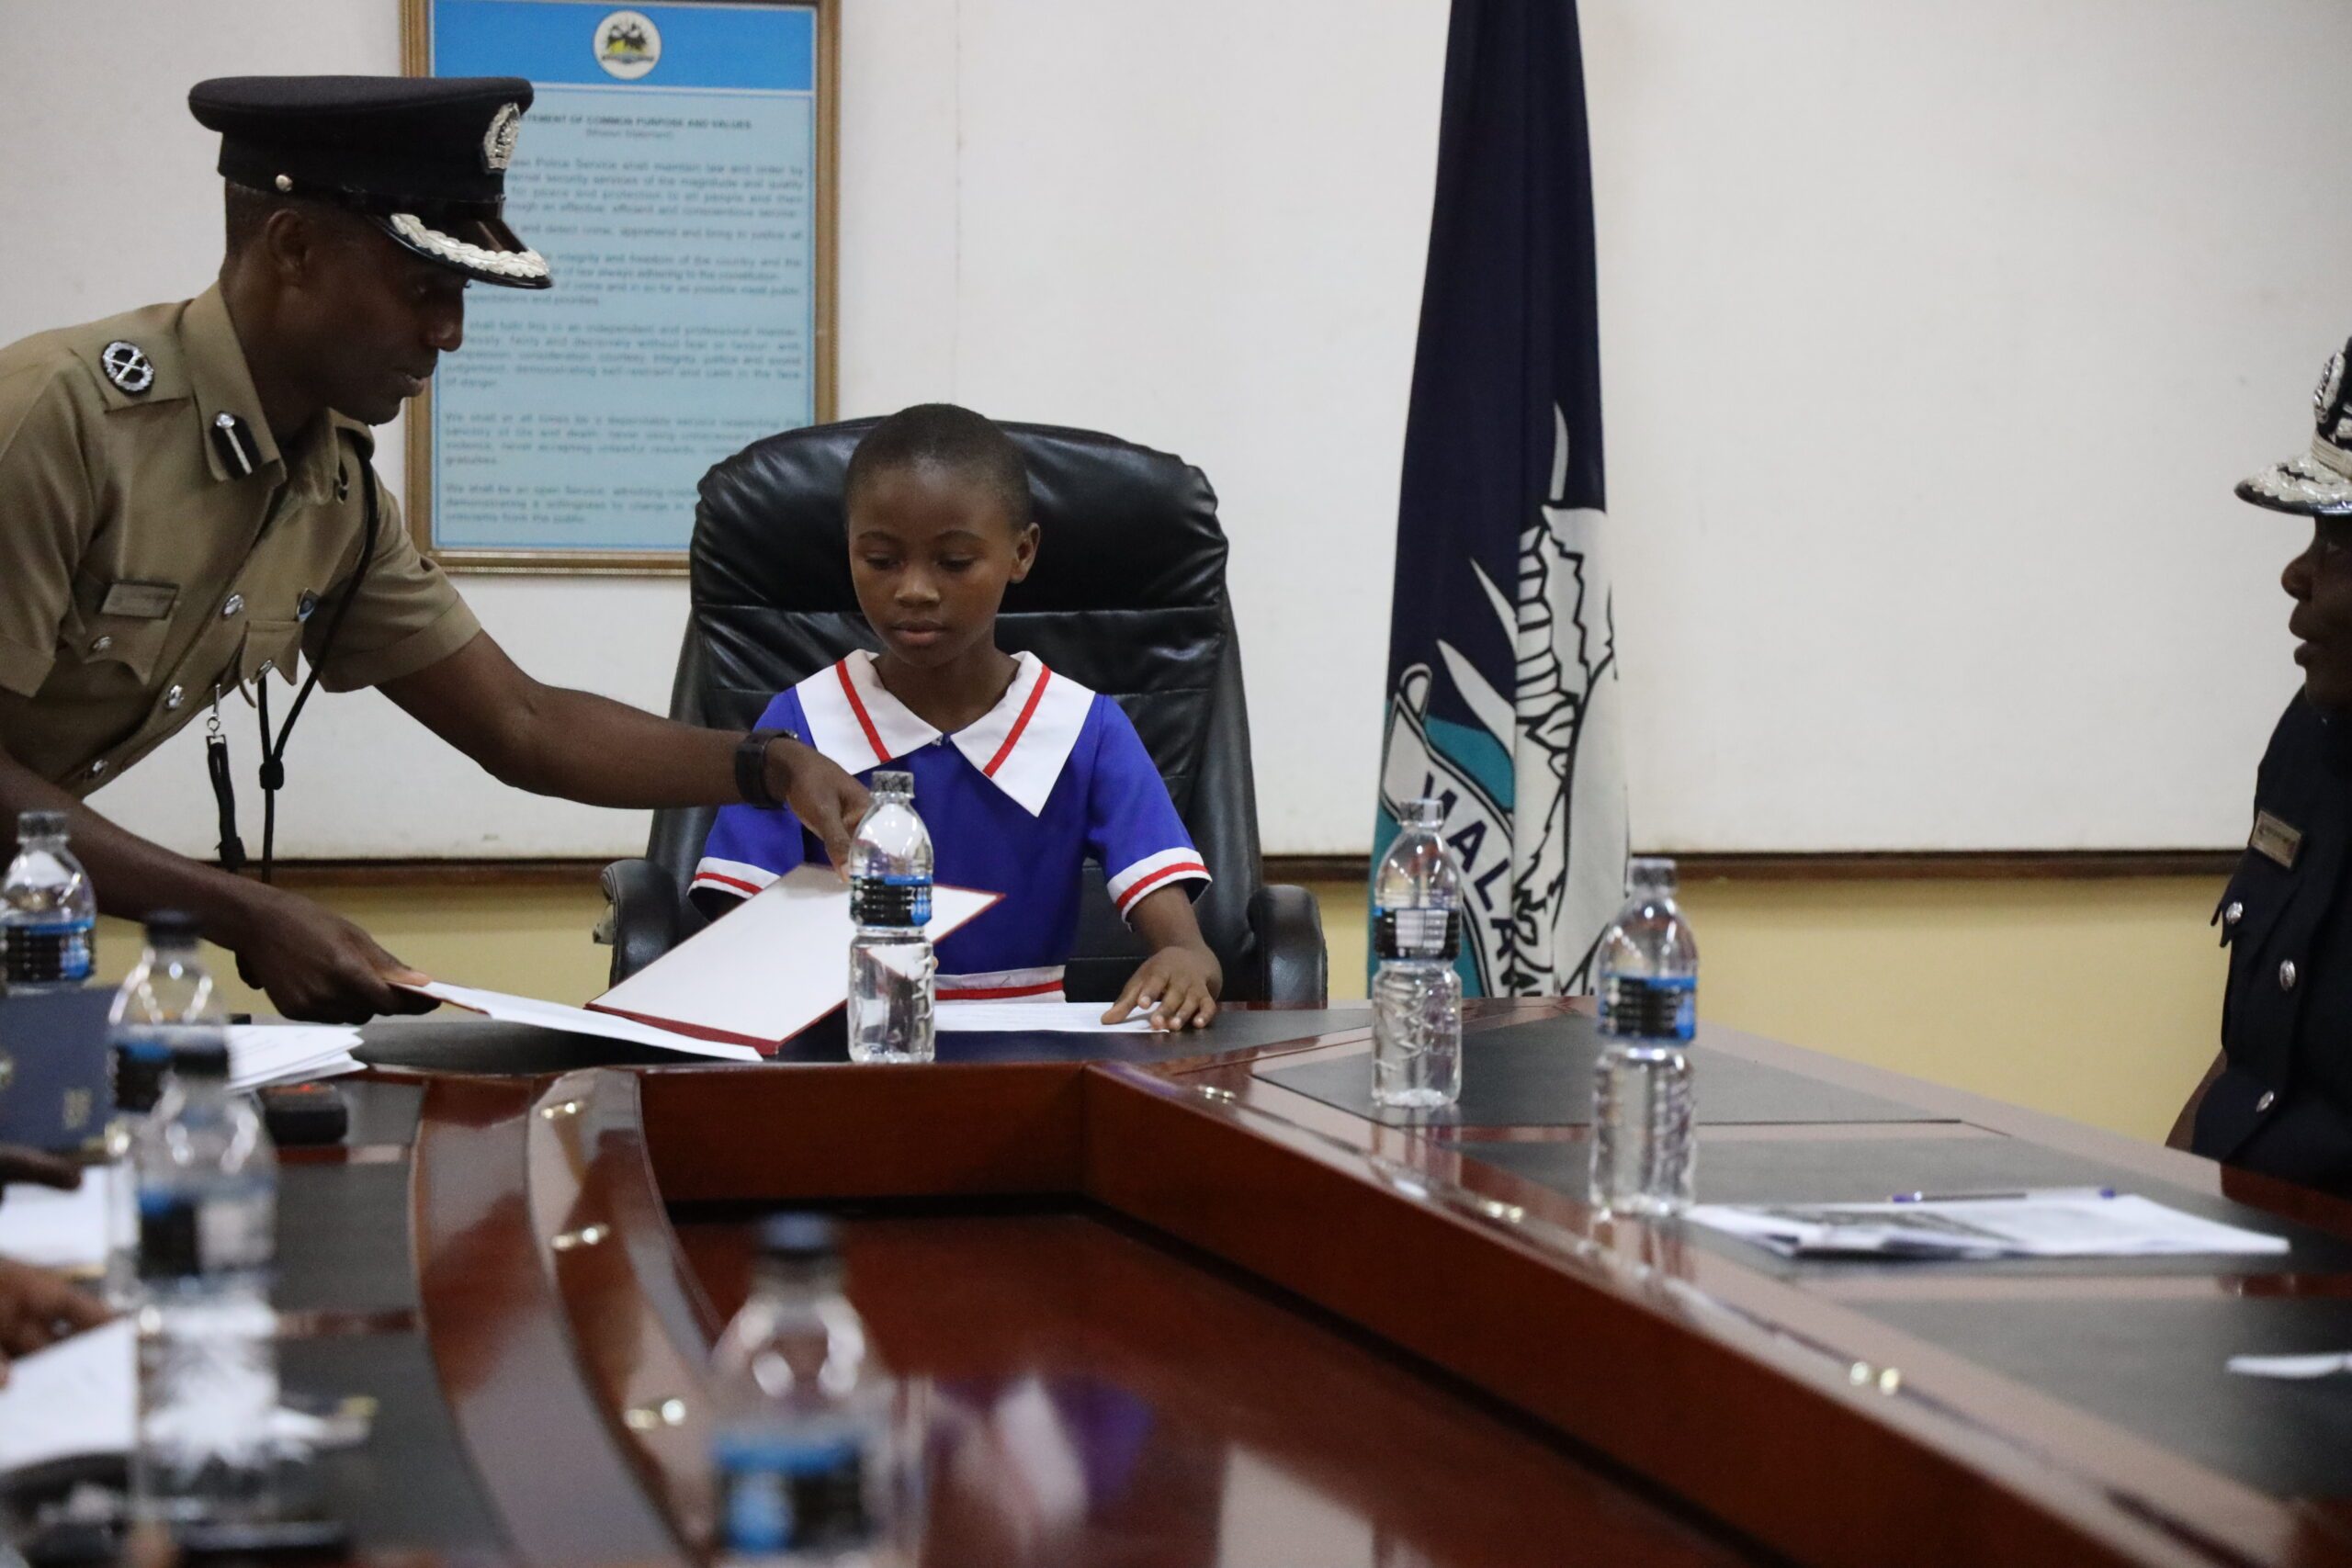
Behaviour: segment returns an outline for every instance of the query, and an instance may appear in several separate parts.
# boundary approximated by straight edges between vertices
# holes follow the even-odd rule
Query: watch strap
[[[739,745],[734,754],[735,781],[739,795],[744,803],[758,808],[773,810],[780,808],[785,805],[769,791],[766,782],[765,761],[770,743],[786,733],[779,728],[752,730]]]

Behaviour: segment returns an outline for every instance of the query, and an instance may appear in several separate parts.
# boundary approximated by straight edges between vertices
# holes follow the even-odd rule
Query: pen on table
[[[1948,1201],[2015,1201],[2037,1197],[2114,1199],[2118,1194],[2112,1188],[2075,1188],[1968,1192],[1933,1193],[1917,1191],[1891,1194],[1890,1201],[1899,1203]]]

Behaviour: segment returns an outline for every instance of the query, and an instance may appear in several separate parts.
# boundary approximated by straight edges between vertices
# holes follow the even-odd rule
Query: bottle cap
[[[1679,880],[1676,863],[1670,857],[1634,857],[1627,862],[1626,884],[1629,891],[1661,893],[1670,896],[1677,891]]]
[[[18,843],[25,844],[38,840],[62,839],[67,836],[67,814],[62,811],[51,809],[29,809],[19,812],[17,822]]]
[[[144,929],[151,943],[160,941],[194,942],[200,935],[199,923],[194,915],[180,910],[158,910],[151,913],[144,921]]]
[[[913,793],[913,780],[910,772],[893,770],[880,770],[872,774],[872,793],[877,796],[892,795],[910,798]]]
[[[1435,830],[1442,826],[1444,819],[1444,808],[1442,801],[1433,797],[1421,797],[1404,803],[1399,817],[1400,826]]]
[[[764,1257],[792,1260],[811,1260],[832,1258],[837,1252],[837,1229],[833,1221],[826,1215],[808,1213],[788,1213],[771,1215],[759,1225],[759,1249]]]
[[[173,1046],[170,1069],[176,1076],[189,1078],[219,1080],[228,1078],[231,1069],[230,1049],[225,1040],[215,1039]]]

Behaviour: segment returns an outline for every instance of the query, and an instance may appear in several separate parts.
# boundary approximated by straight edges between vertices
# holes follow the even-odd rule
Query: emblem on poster
[[[636,10],[618,10],[605,17],[596,28],[594,38],[594,52],[602,70],[619,80],[631,81],[643,77],[658,64],[662,50],[660,30],[650,17]]]

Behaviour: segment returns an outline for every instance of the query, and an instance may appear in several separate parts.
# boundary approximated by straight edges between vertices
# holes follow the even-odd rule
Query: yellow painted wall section
[[[1684,887],[1683,901],[1702,947],[1701,1012],[1705,1019],[2144,1137],[2160,1139],[2216,1049],[2224,962],[2209,919],[2221,885],[2213,878],[1820,882],[1715,881]],[[348,887],[328,891],[323,901],[362,924],[401,958],[438,977],[572,1003],[601,991],[608,953],[587,937],[603,908],[594,884],[555,888]],[[1333,998],[1361,998],[1365,971],[1364,892],[1360,884],[1317,884],[1330,950]],[[101,975],[119,977],[137,954],[136,931],[108,920],[101,929]],[[232,1008],[266,1010],[218,954]]]

